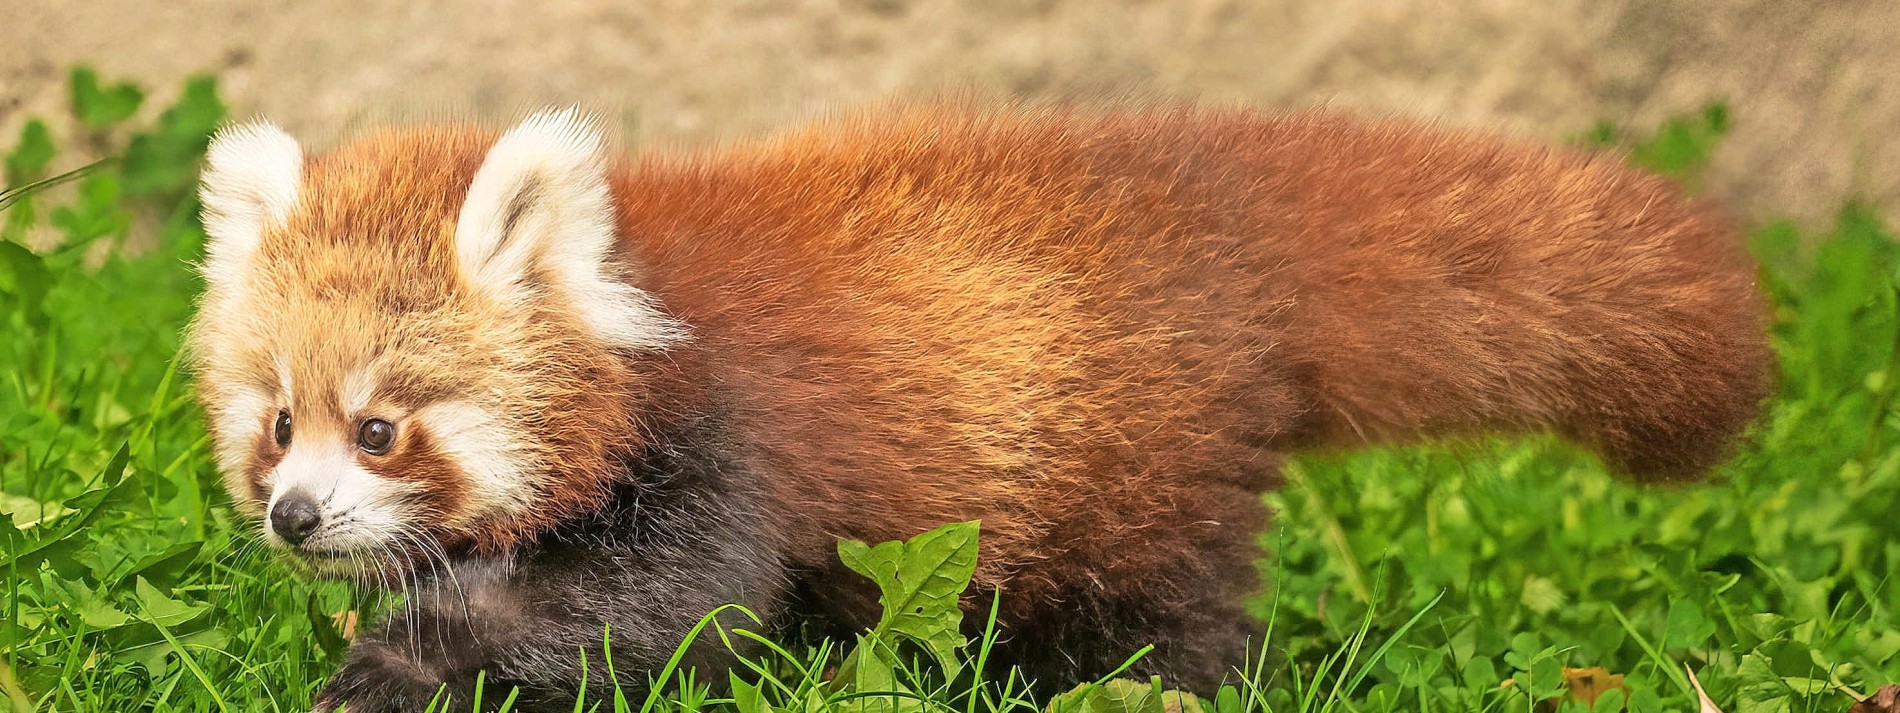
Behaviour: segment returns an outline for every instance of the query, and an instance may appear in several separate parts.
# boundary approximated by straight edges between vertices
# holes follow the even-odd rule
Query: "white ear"
[[[661,312],[648,294],[618,279],[609,262],[616,239],[615,218],[597,131],[576,109],[538,112],[504,134],[489,151],[471,184],[456,227],[455,248],[464,278],[477,290],[499,301],[518,303],[533,299],[539,294],[529,278],[540,277],[602,338],[618,346],[659,350],[682,336],[681,326]]]
[[[303,165],[302,149],[292,137],[265,121],[223,127],[210,142],[200,190],[204,224],[208,237],[204,273],[208,283],[231,283],[244,268],[268,227],[281,226],[297,203]]]

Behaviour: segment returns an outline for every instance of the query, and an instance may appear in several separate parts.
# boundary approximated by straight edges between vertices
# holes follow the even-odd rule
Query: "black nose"
[[[269,518],[271,528],[278,536],[291,545],[298,545],[308,538],[321,524],[321,517],[314,499],[306,493],[299,491],[293,491],[282,496],[272,509]]]

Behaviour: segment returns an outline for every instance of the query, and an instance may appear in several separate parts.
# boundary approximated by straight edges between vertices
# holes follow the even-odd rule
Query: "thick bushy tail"
[[[1297,351],[1311,407],[1304,418],[1296,445],[1331,447],[1492,431],[1555,430],[1595,449],[1612,467],[1641,480],[1664,481],[1695,478],[1724,457],[1737,434],[1751,422],[1769,389],[1772,359],[1765,335],[1765,306],[1739,232],[1713,208],[1687,198],[1661,179],[1624,168],[1612,159],[1525,149],[1458,150],[1382,165],[1412,176],[1379,175],[1377,186],[1332,186],[1342,194],[1369,197],[1326,218],[1333,223],[1317,233],[1345,237],[1303,245],[1301,293],[1287,345]]]

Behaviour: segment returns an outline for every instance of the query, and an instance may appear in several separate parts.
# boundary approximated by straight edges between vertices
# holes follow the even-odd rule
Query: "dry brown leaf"
[[[347,610],[331,615],[331,618],[342,638],[347,642],[354,642],[358,621],[358,614],[353,610]]]
[[[1855,704],[1847,713],[1900,713],[1900,685],[1886,685],[1876,691],[1874,695]]]
[[[1565,685],[1571,699],[1593,706],[1602,695],[1611,690],[1623,690],[1626,696],[1629,692],[1622,674],[1611,674],[1607,669],[1599,667],[1565,669],[1564,674]]]
[[[1699,702],[1699,713],[1722,713],[1707,694],[1694,671],[1685,665],[1685,670],[1698,696]]]
[[[1567,668],[1563,672],[1565,686],[1569,698],[1592,708],[1603,694],[1611,690],[1622,690],[1627,697],[1628,691],[1623,674],[1611,674],[1607,669],[1599,667]],[[1560,708],[1558,699],[1550,699],[1540,703],[1538,710],[1544,713],[1554,712]],[[1506,685],[1512,683],[1507,680]]]

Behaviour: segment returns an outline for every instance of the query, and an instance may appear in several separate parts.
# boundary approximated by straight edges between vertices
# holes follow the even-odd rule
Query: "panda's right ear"
[[[224,127],[210,142],[200,190],[203,223],[208,236],[203,274],[209,284],[227,284],[236,280],[250,260],[267,228],[281,226],[297,203],[304,158],[298,142],[276,126],[262,120]]]

